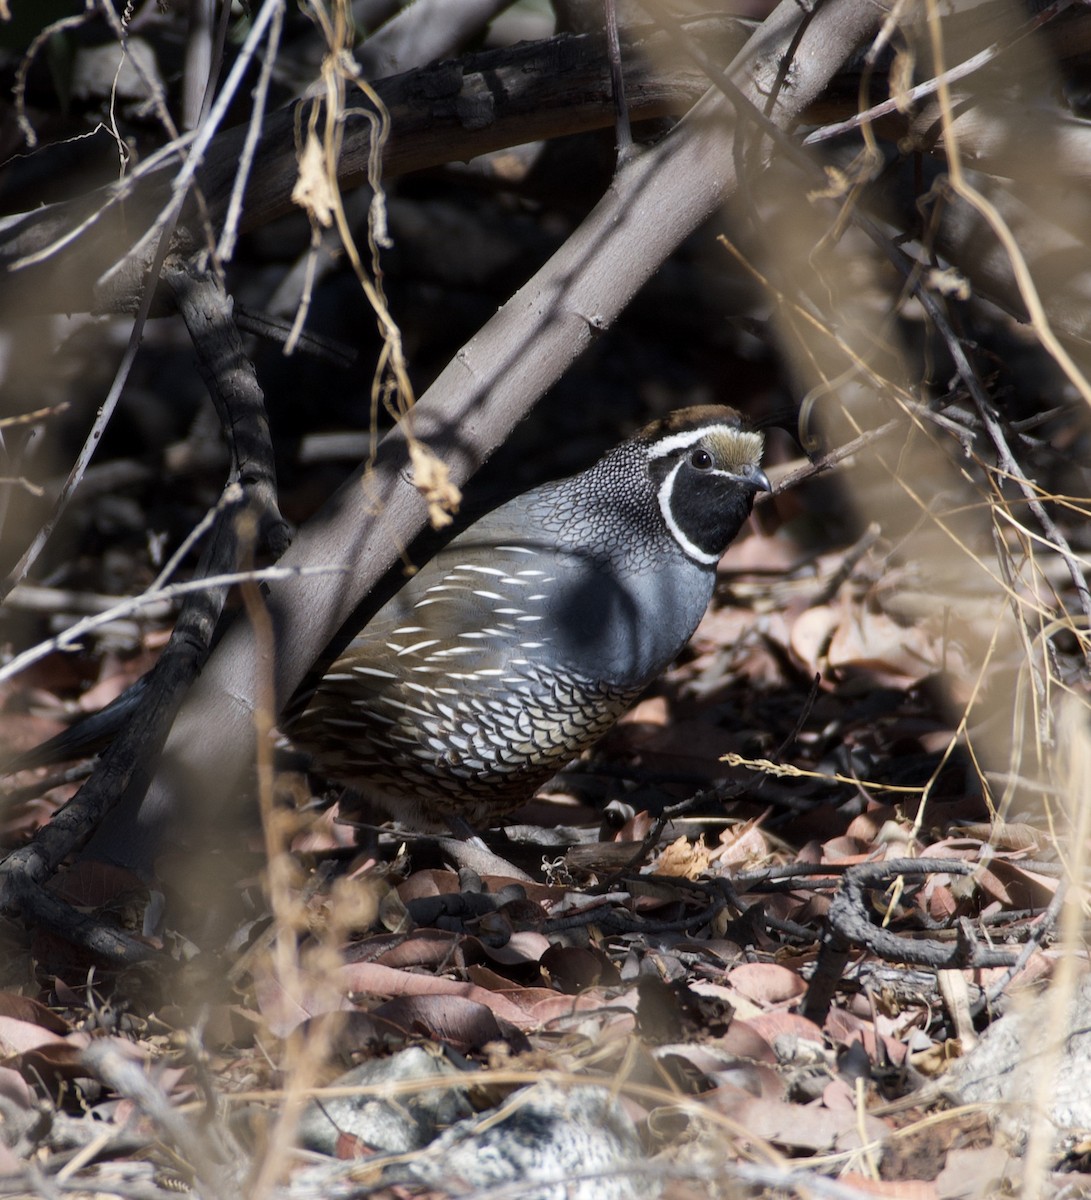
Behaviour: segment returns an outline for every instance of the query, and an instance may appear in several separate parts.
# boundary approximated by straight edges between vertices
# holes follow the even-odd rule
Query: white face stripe
[[[679,449],[685,449],[711,434],[719,434],[728,438],[736,436],[741,432],[737,427],[726,424],[704,425],[697,429],[682,432],[658,441],[648,448],[647,452],[649,459],[656,459],[670,454]]]
[[[719,560],[719,555],[709,554],[703,551],[687,538],[676,521],[671,510],[671,495],[676,477],[684,462],[680,460],[671,470],[664,480],[658,491],[658,500],[661,513],[668,528],[685,553],[694,560],[705,565],[715,565]]]

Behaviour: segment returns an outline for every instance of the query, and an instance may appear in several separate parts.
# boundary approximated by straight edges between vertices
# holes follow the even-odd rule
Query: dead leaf
[[[25,1110],[30,1110],[34,1104],[34,1096],[26,1081],[20,1073],[13,1068],[0,1065],[0,1098]]]
[[[792,1103],[773,1098],[756,1097],[739,1089],[723,1087],[707,1094],[706,1100],[717,1110],[737,1121],[755,1136],[782,1146],[823,1153],[838,1150],[856,1149],[861,1145],[861,1131],[868,1140],[882,1140],[890,1131],[884,1122],[869,1115],[860,1116],[854,1110],[831,1112],[818,1103],[806,1104]]]
[[[562,993],[574,995],[601,984],[612,985],[621,981],[616,966],[603,952],[587,947],[555,945],[549,947],[540,957],[539,962],[542,969],[556,988]]]
[[[618,726],[633,724],[646,724],[661,727],[668,724],[670,717],[670,711],[666,696],[652,696],[639,701],[636,705],[620,718]]]
[[[292,201],[304,209],[316,223],[326,228],[332,225],[336,198],[328,174],[323,147],[315,131],[311,130],[307,135],[306,141],[299,159],[299,173],[291,194]]]
[[[57,1042],[57,1036],[40,1025],[9,1016],[0,1016],[0,1054],[6,1059],[13,1058],[27,1051]]]
[[[53,1011],[33,998],[9,992],[0,992],[0,1016],[37,1025],[53,1034],[64,1035],[71,1031],[69,1024]]]
[[[748,1018],[746,1023],[753,1033],[762,1038],[771,1046],[779,1038],[790,1038],[799,1043],[810,1044],[821,1047],[825,1044],[822,1031],[817,1025],[800,1015],[782,1010],[775,1010]]]
[[[486,1005],[463,996],[441,994],[433,995],[402,996],[378,1006],[369,1014],[373,1019],[388,1022],[404,1030],[407,1036],[423,1036],[464,1053],[479,1051],[490,1042],[507,1041],[518,1032],[513,1025],[503,1021]]]
[[[971,823],[952,827],[951,831],[954,836],[959,834],[992,844],[995,851],[1022,851],[1039,852],[1048,846],[1049,840],[1045,831],[1023,822],[1006,822],[998,820],[991,823]]]
[[[1019,864],[995,855],[989,861],[990,895],[994,895],[1004,903],[1018,909],[1041,909],[1047,907],[1053,899],[1059,882],[1057,878],[1043,875],[1024,868]]]
[[[727,978],[732,987],[755,1003],[765,1007],[792,1001],[806,992],[806,984],[798,973],[774,963],[742,963],[731,969]]]
[[[768,1037],[756,1028],[752,1019],[743,1019],[736,1016],[725,1034],[710,1044],[723,1050],[727,1055],[748,1061],[772,1064],[777,1063],[777,1056]],[[820,1038],[821,1034],[816,1030],[816,1036]]]
[[[367,996],[381,996],[388,998],[403,996],[443,995],[459,996],[482,1004],[491,1009],[495,1015],[522,1029],[529,1027],[524,1009],[499,992],[492,992],[471,982],[466,982],[440,977],[395,970],[372,963],[347,964],[338,974],[338,980],[346,995],[357,994],[366,1002]],[[522,989],[522,991],[538,991],[542,989]]]
[[[839,1177],[839,1182],[852,1189],[861,1197],[889,1198],[889,1200],[936,1200],[940,1194],[935,1183],[928,1181],[906,1180],[879,1180],[849,1172]]]
[[[429,518],[432,527],[438,530],[451,524],[461,502],[461,491],[450,479],[447,465],[419,441],[411,440],[409,446],[414,486],[420,491],[428,504]]]
[[[694,880],[699,878],[707,872],[712,854],[702,842],[690,842],[685,836],[681,836],[675,841],[667,846],[657,859],[655,865],[655,874]]]
[[[711,852],[711,856],[721,868],[756,865],[767,860],[770,854],[770,847],[765,833],[756,821],[748,821],[741,825],[730,826],[721,831],[719,838],[720,846]]]
[[[889,1063],[900,1064],[906,1061],[908,1050],[903,1041],[880,1033],[872,1022],[856,1015],[845,1009],[832,1009],[827,1018],[824,1028],[831,1041],[837,1046],[849,1046],[857,1042],[863,1046],[871,1062],[880,1061],[879,1043],[882,1043],[882,1055]]]
[[[827,606],[816,606],[805,611],[792,625],[790,637],[790,647],[808,671],[817,673],[823,670],[826,664],[828,648],[840,618],[834,610]]]
[[[936,654],[935,640],[923,624],[903,626],[889,616],[862,608],[854,610],[849,618],[841,621],[834,631],[829,647],[829,665],[835,669],[865,669],[882,677],[886,683],[916,682],[941,666]]]
[[[977,1148],[953,1148],[948,1152],[945,1165],[935,1182],[938,1195],[946,1200],[974,1200],[982,1195],[982,1183],[989,1181],[996,1194],[1017,1193],[1022,1177],[1022,1160],[1012,1154],[999,1144]]]

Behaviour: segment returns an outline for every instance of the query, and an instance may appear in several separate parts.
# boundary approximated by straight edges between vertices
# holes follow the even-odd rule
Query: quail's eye
[[[713,465],[713,459],[711,455],[707,450],[701,449],[697,449],[692,454],[690,460],[692,466],[697,469],[703,471],[709,470]]]

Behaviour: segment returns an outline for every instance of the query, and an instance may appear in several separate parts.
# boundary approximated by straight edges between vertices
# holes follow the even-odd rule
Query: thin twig
[[[1091,592],[1080,564],[1064,535],[1046,509],[1038,491],[1030,481],[1010,449],[1003,429],[984,386],[981,382],[961,340],[953,329],[935,295],[916,278],[911,280],[914,295],[925,309],[946,342],[960,377],[965,384],[979,417],[997,453],[997,467],[1015,483],[1050,544],[1063,560],[1071,578],[1083,612],[1091,625]],[[908,276],[904,257],[889,244],[878,228],[865,221],[865,228],[877,243],[887,249],[890,260]],[[1085,661],[1091,666],[1091,644],[1084,648]]]
[[[213,88],[214,68],[214,40],[213,21],[215,0],[189,0],[181,99],[182,123],[187,128],[199,127],[203,110]],[[220,28],[224,24],[221,15]]]
[[[0,669],[0,682],[7,680],[54,651],[65,648],[96,628],[138,611],[147,605],[173,599],[191,593],[253,581],[270,581],[298,577],[344,572],[344,568],[331,567],[269,567],[258,570],[226,573],[174,584],[130,598],[105,611],[85,618],[60,633],[15,657]]]
[[[172,1104],[162,1087],[140,1064],[133,1062],[128,1052],[128,1044],[113,1038],[100,1038],[83,1051],[83,1061],[104,1084],[131,1101],[137,1110],[149,1118],[195,1174],[198,1186],[198,1194],[210,1200],[236,1195],[246,1159],[225,1154],[224,1141],[231,1138],[224,1127],[211,1124],[201,1131]]]
[[[603,4],[607,42],[607,54],[610,72],[612,98],[615,110],[617,165],[621,168],[630,160],[634,149],[631,127],[625,93],[618,28],[617,0],[603,0]]]
[[[230,22],[232,3],[228,0],[221,0],[221,12],[215,35],[213,58],[210,68],[208,82],[203,99],[197,126],[207,120],[213,102],[215,98],[216,85],[223,62],[224,51]]]
[[[307,332],[297,334],[293,348],[314,359],[330,363],[343,369],[351,368],[359,358],[358,351],[335,338]],[[268,313],[249,309],[236,300],[233,307],[235,322],[241,332],[248,332],[281,346],[286,346],[293,330],[288,322]]]
[[[232,190],[216,252],[221,263],[229,262],[233,255],[246,185],[251,171],[267,104],[269,84],[283,26],[283,5],[279,2],[275,7],[258,81],[253,94],[253,109]]]
[[[178,214],[176,212],[162,228],[152,267],[145,282],[141,300],[126,347],[108,394],[99,409],[91,429],[70,472],[60,490],[52,510],[19,560],[0,584],[0,601],[27,575],[51,536],[81,480],[112,417],[140,346],[144,330],[158,285],[159,274],[164,263]]]
[[[943,145],[947,160],[950,189],[983,217],[1005,250],[1021,298],[1026,308],[1031,326],[1039,340],[1086,402],[1091,406],[1091,384],[1054,333],[1026,259],[1011,229],[995,205],[969,182],[963,171],[949,87],[944,77],[944,46],[938,0],[926,0],[932,54],[935,65],[939,72],[938,100],[941,112]]]
[[[825,125],[809,134],[803,141],[804,146],[815,145],[853,131],[904,108],[939,91],[941,87],[957,82],[973,74],[1070,7],[1075,0],[1056,0],[1024,24],[1008,38],[1000,39],[956,66],[893,97],[856,114],[846,120]]]
[[[151,585],[151,591],[165,587],[182,560],[212,525],[218,515],[228,507],[241,502],[244,498],[243,488],[239,483],[235,482],[227,485],[217,503],[210,508],[184,539],[169,559]]]
[[[155,151],[124,179],[112,185],[102,205],[54,240],[9,264],[8,271],[14,272],[37,265],[65,249],[98,223],[101,219],[131,196],[145,177],[160,169],[167,160],[175,156],[181,157],[182,153],[197,137],[197,131],[189,131]]]
[[[92,14],[89,5],[83,13],[62,18],[47,25],[39,31],[29,44],[16,69],[12,94],[15,104],[16,121],[28,148],[33,149],[37,146],[38,136],[26,114],[25,92],[28,75],[33,64],[42,47],[55,35],[64,31],[77,28],[88,21]]]
[[[128,45],[129,34],[124,21],[118,15],[113,6],[112,0],[95,0],[95,4],[112,29],[124,57],[132,67],[151,99],[156,113],[168,137],[173,140],[178,138],[179,131],[169,110],[163,90],[158,78],[148,73],[140,57],[131,54]]]
[[[127,598],[115,595],[107,595],[81,590],[31,585],[19,585],[7,596],[5,604],[8,609],[45,614],[94,614],[110,609]],[[172,607],[167,601],[160,604],[152,604],[143,615],[145,619],[164,620],[171,614]]]
[[[177,220],[191,185],[205,158],[206,152],[224,119],[260,42],[277,12],[283,9],[284,0],[269,0],[259,11],[220,94],[201,129],[178,136],[144,165],[144,170],[135,172],[128,186],[119,185],[101,207],[55,241],[9,265],[9,270],[13,271],[40,263],[67,246],[131,193],[137,177],[160,165],[162,158],[189,147],[185,162],[172,184],[172,199],[160,212],[138,244],[130,253],[130,258],[163,227]]]

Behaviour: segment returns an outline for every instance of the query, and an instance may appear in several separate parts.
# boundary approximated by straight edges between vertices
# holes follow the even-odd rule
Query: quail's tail
[[[26,770],[97,754],[106,747],[121,730],[142,700],[147,686],[147,675],[137,680],[106,707],[79,720],[53,737],[3,765],[0,774],[11,775]]]

